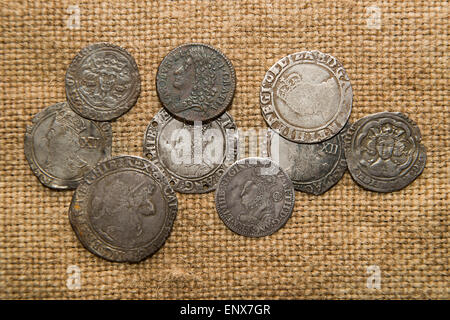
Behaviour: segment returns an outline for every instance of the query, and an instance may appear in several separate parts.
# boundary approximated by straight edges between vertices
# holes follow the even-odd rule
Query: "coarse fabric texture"
[[[167,1],[136,3],[127,0],[98,2],[75,1],[51,3],[47,1],[1,2],[0,101],[0,298],[129,298],[168,299],[201,298],[364,299],[410,298],[431,299],[449,299],[449,153],[448,5],[447,1],[281,1]],[[138,264],[112,263],[96,257],[83,248],[70,227],[67,214],[73,191],[53,191],[40,184],[28,166],[23,150],[25,129],[35,114],[48,106],[65,100],[64,78],[66,69],[79,50],[90,44],[103,41],[122,46],[134,56],[140,70],[142,93],[133,109],[113,123],[113,154],[141,155],[145,127],[161,107],[155,88],[155,77],[158,64],[171,49],[186,42],[206,43],[221,49],[236,68],[237,90],[230,111],[240,129],[267,128],[259,108],[259,88],[266,70],[282,57],[302,50],[320,50],[338,58],[350,77],[354,94],[351,122],[378,111],[402,111],[419,124],[428,156],[425,170],[417,180],[401,191],[384,194],[366,191],[357,185],[347,173],[334,188],[320,197],[296,192],[295,211],[285,227],[270,237],[251,239],[234,234],[225,227],[215,211],[214,193],[199,195],[178,195],[179,211],[171,236],[163,248],[152,257]],[[74,290],[66,282],[72,271],[71,266],[77,266],[81,273],[81,288]],[[79,26],[76,19],[77,7],[80,13]],[[380,275],[379,289],[375,280]]]

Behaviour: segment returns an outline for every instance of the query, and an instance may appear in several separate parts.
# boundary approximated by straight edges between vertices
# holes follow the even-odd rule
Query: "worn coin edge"
[[[96,169],[107,162],[118,161],[142,161],[148,165],[145,168],[151,167],[152,173],[145,172],[140,168],[132,168],[146,174],[153,179],[155,183],[158,183],[164,195],[172,198],[172,205],[167,197],[166,202],[167,216],[162,227],[154,241],[144,246],[138,248],[128,249],[124,249],[130,251],[117,252],[117,248],[108,243],[97,235],[90,224],[86,204],[79,205],[79,195],[81,188],[86,188],[84,202],[86,202],[90,183],[86,180],[90,178],[88,172],[73,195],[68,214],[70,223],[76,235],[83,247],[93,254],[108,261],[115,262],[123,262],[136,263],[148,258],[160,250],[164,245],[172,232],[178,209],[178,200],[176,194],[170,186],[165,176],[153,163],[146,159],[141,157],[126,155],[122,155],[111,158],[97,165],[89,174],[93,174]],[[108,257],[103,254],[93,247],[82,232],[77,224],[76,218],[83,215],[87,222],[87,226],[90,233],[89,237],[101,244],[102,250],[115,251],[118,258]],[[119,166],[112,170],[112,173],[122,171],[119,169],[125,169],[129,167],[120,167],[120,163]],[[154,176],[159,176],[160,181]],[[104,173],[100,173],[102,177]],[[112,169],[107,169],[107,172]]]
[[[139,97],[141,89],[141,82],[139,70],[136,62],[133,56],[125,49],[117,45],[105,42],[99,42],[87,46],[79,51],[69,65],[65,75],[65,89],[67,102],[72,109],[82,117],[97,121],[110,121],[116,119],[129,111],[136,103]],[[126,57],[134,69],[132,75],[136,80],[134,91],[130,96],[130,98],[125,100],[124,103],[115,106],[114,110],[104,111],[100,111],[90,107],[87,103],[79,104],[73,101],[73,97],[71,96],[69,88],[73,87],[68,84],[68,77],[75,78],[71,73],[75,73],[84,57],[103,48],[115,49]],[[77,90],[75,87],[73,90],[78,94]]]

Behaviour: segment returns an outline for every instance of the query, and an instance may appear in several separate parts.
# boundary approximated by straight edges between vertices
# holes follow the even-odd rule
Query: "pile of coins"
[[[232,102],[236,86],[235,72],[232,63],[218,50],[208,45],[195,43],[179,46],[167,54],[157,70],[156,89],[163,107],[151,120],[144,134],[143,157],[125,155],[111,158],[112,131],[110,121],[120,117],[134,106],[140,94],[140,75],[133,57],[124,49],[108,43],[97,43],[84,48],[73,60],[65,74],[66,101],[51,106],[35,115],[25,134],[25,154],[32,170],[42,184],[53,189],[76,189],[69,210],[69,220],[77,237],[86,249],[107,260],[121,262],[138,262],[150,256],[161,248],[170,234],[178,210],[177,193],[204,193],[214,191],[217,212],[226,226],[235,233],[250,237],[269,236],[284,226],[292,214],[296,190],[321,195],[339,181],[347,169],[357,183],[368,190],[386,192],[399,190],[413,181],[424,170],[426,155],[418,126],[403,113],[386,112],[370,115],[349,125],[353,94],[349,78],[340,62],[332,56],[316,51],[306,51],[285,56],[268,70],[262,82],[260,93],[260,104],[263,116],[270,128],[267,132],[265,157],[239,159],[239,135],[233,118],[226,111]]]

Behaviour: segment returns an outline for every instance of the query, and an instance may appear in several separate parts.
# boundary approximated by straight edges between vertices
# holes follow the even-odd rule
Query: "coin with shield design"
[[[165,109],[161,109],[150,122],[144,135],[144,155],[159,167],[168,178],[173,190],[183,193],[205,193],[215,190],[216,185],[225,170],[236,161],[238,150],[238,138],[236,125],[232,117],[226,112],[214,120],[206,122],[196,122],[192,123],[182,122],[168,113]]]

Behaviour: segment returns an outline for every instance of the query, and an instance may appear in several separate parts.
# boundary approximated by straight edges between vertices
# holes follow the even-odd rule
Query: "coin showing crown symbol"
[[[106,122],[102,123],[82,118],[70,109],[65,101],[51,106],[36,114],[33,120],[33,124],[27,128],[27,132],[25,136],[25,154],[30,167],[41,183],[48,187],[58,189],[75,189],[86,172],[87,172],[100,161],[110,157],[112,139],[111,124]],[[97,141],[92,147],[85,147],[82,141]]]
[[[87,126],[85,124],[85,120],[77,115],[71,111],[62,109],[64,110],[62,110],[56,114],[55,118],[55,122],[56,122],[72,130],[77,134],[79,134],[86,130]]]
[[[369,190],[380,192],[388,192],[400,190],[408,185],[421,174],[425,166],[427,156],[425,147],[421,142],[421,133],[417,125],[404,114],[397,112],[383,112],[364,117],[353,124],[344,138],[345,142],[345,152],[349,170],[354,180],[363,187]]]
[[[132,56],[124,49],[118,46],[107,43],[97,43],[89,46],[80,51],[68,67],[66,74],[65,83],[67,100],[70,107],[77,113],[85,118],[98,121],[107,121],[115,119],[127,112],[136,102],[140,93],[140,77],[136,62]]]
[[[316,51],[306,51],[292,54],[282,59],[270,68],[263,80],[260,92],[260,103],[263,116],[270,127],[277,133],[290,141],[302,143],[316,143],[329,139],[337,134],[345,125],[350,115],[352,102],[352,91],[350,82],[341,64],[332,56]]]

